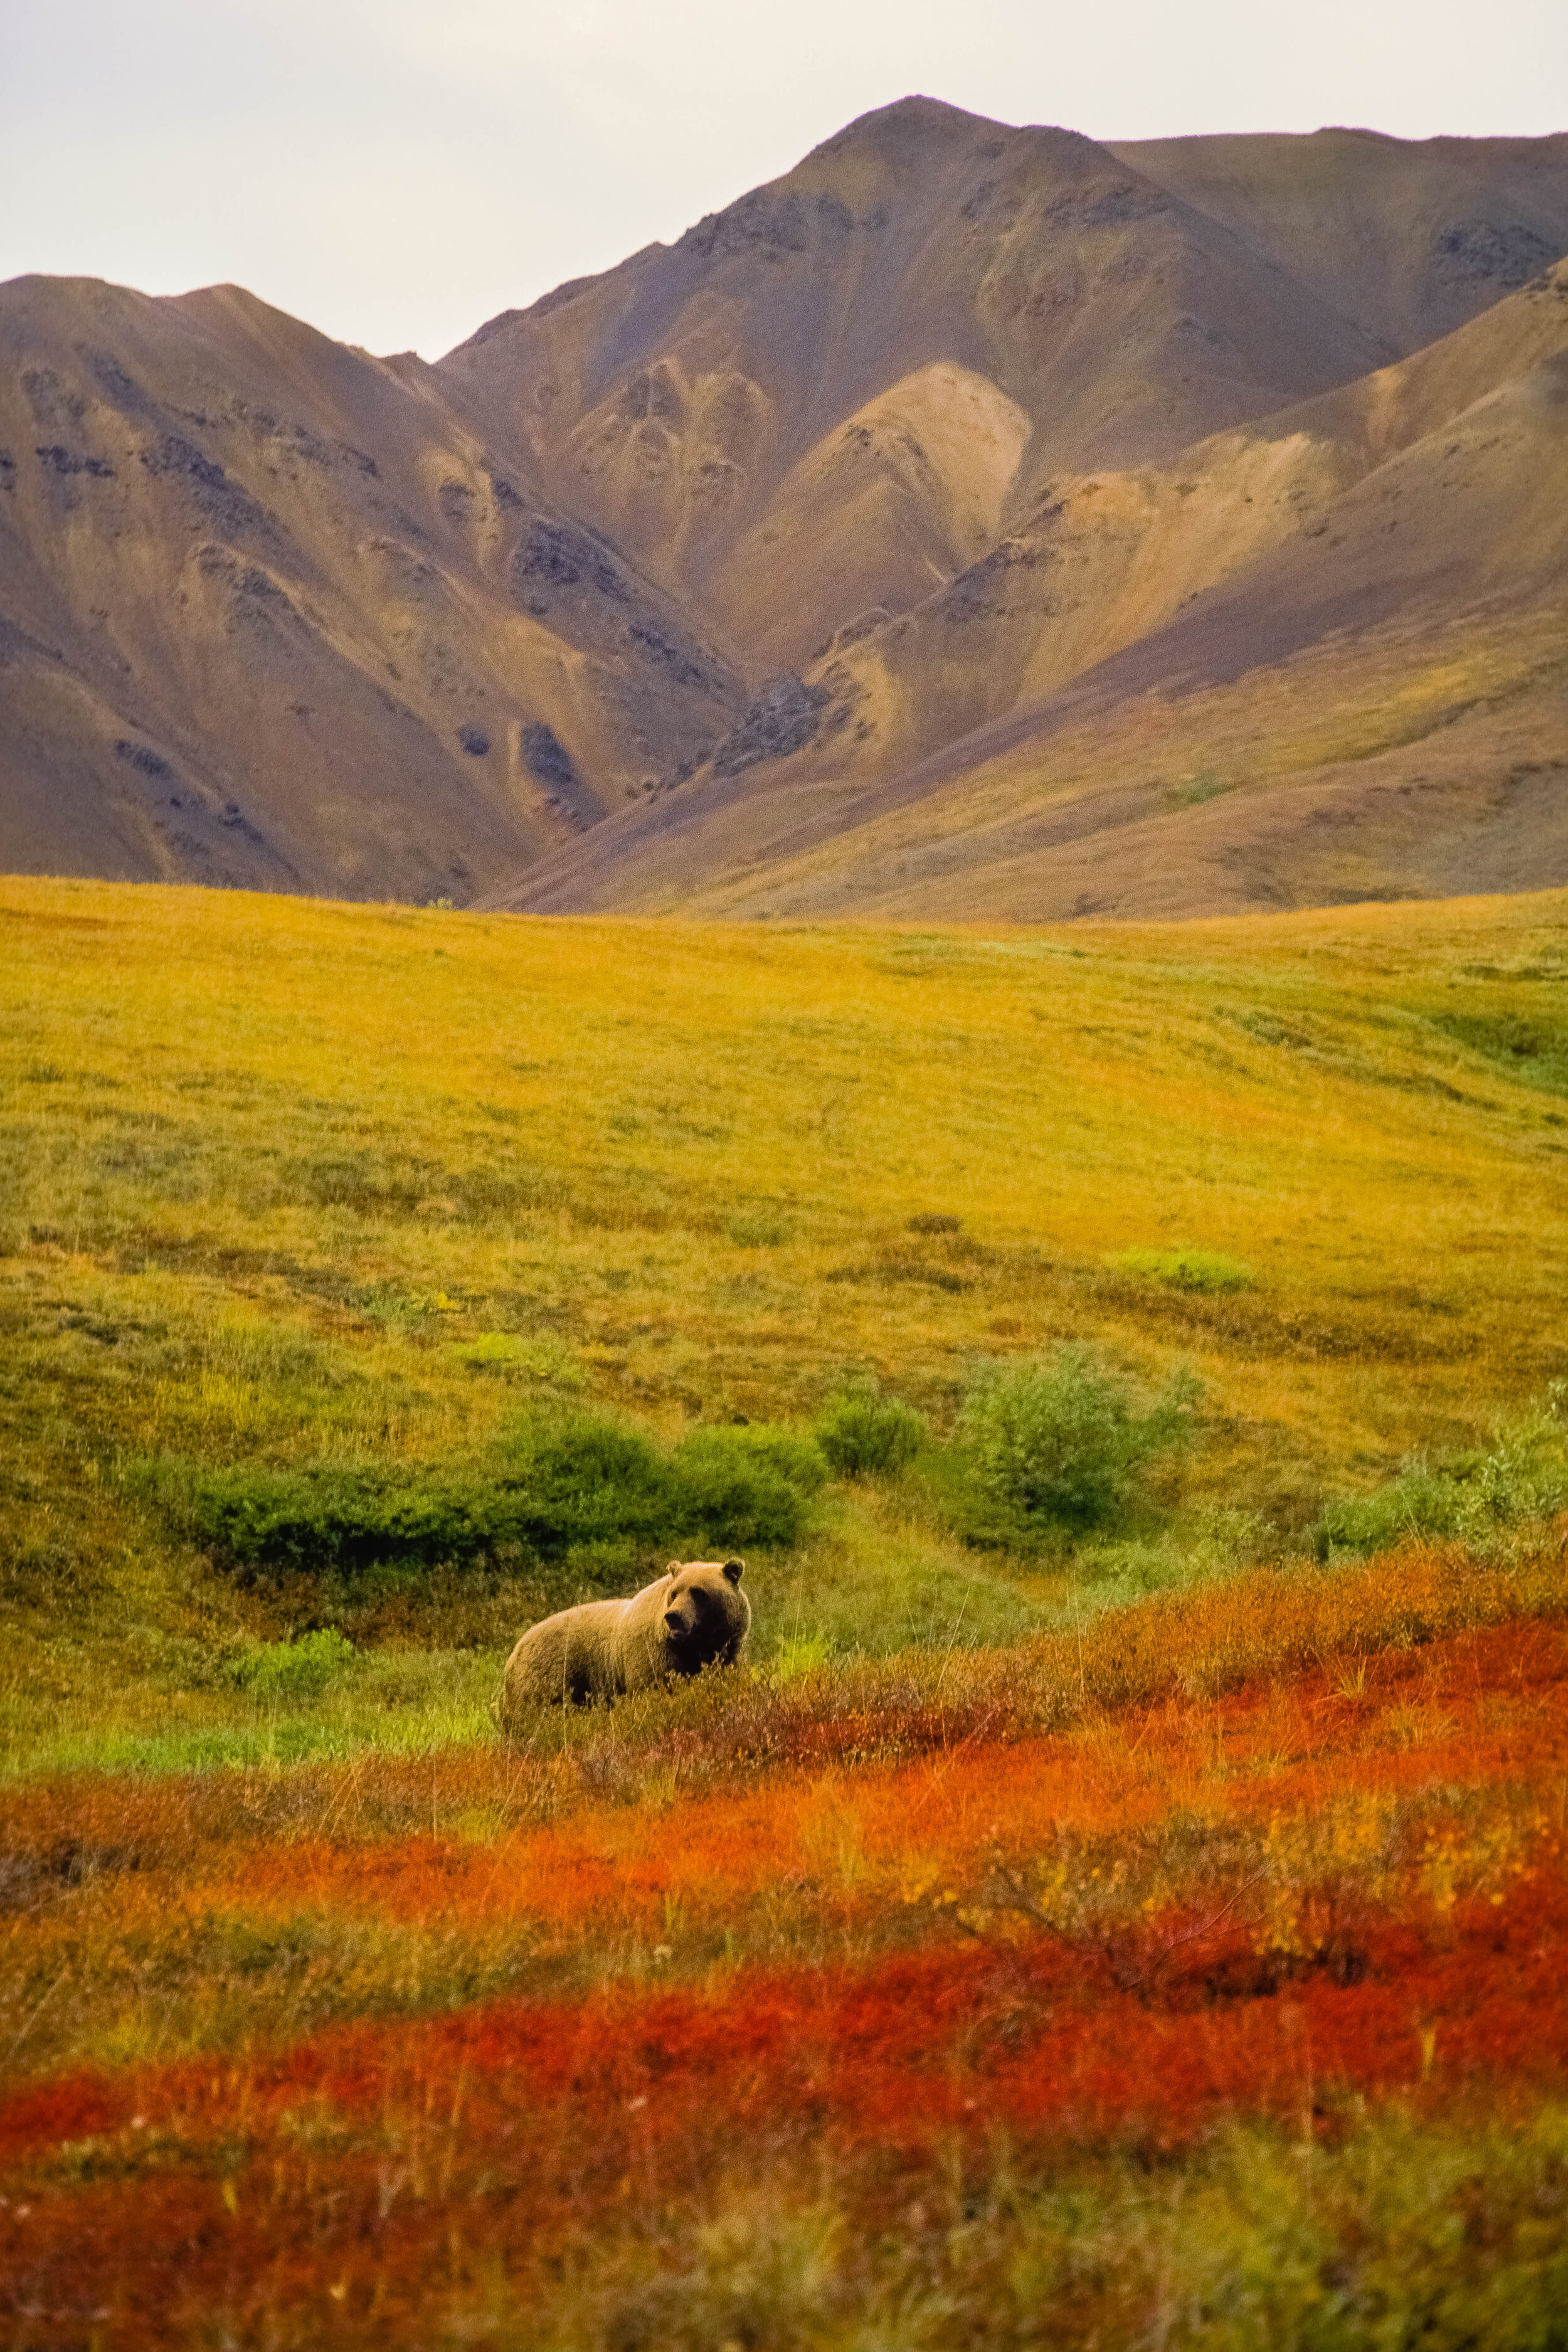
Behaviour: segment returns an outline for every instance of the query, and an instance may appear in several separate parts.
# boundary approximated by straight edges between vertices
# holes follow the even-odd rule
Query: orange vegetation
[[[851,2231],[877,2231],[957,2175],[1007,2160],[1039,2179],[1065,2162],[1184,2163],[1219,2127],[1248,2124],[1328,2150],[1395,2107],[1415,2128],[1537,2112],[1568,2095],[1568,1891],[1563,1802],[1568,1785],[1568,1629],[1553,1615],[1513,1614],[1413,1641],[1410,1621],[1458,1613],[1458,1567],[1413,1558],[1355,1576],[1232,1585],[1229,1618],[1205,1594],[1087,1633],[1079,1706],[1053,1730],[986,1737],[984,1710],[1009,1660],[958,1662],[944,1746],[932,1692],[914,1689],[891,1762],[772,1763],[704,1731],[628,1716],[612,1795],[595,1746],[550,1761],[493,1748],[251,1779],[74,1779],[17,1795],[6,1955],[27,1990],[32,2075],[0,2104],[0,2269],[26,2345],[185,2343],[220,2310],[236,2342],[310,2345],[323,2298],[343,2341],[430,2327],[437,2278],[518,2298],[554,2292],[549,2250],[571,2241],[593,2262],[635,2211],[676,2233],[745,2184],[798,2211],[825,2191]],[[1194,1696],[1193,1658],[1268,1642],[1276,1667]],[[279,1955],[314,1936],[338,2001],[309,2011]],[[1047,1688],[1039,1643],[1010,1655],[1026,1705]],[[782,1693],[796,1726],[853,1721],[861,1698],[839,1713]],[[1116,1675],[1141,1696],[1118,1710],[1090,1695]],[[131,2024],[163,2000],[163,2052]]]
[[[132,2283],[123,2315],[156,2336],[169,2305],[279,2263],[318,2275],[370,2259],[414,2272],[459,2221],[466,2239],[521,2260],[541,2230],[585,2225],[626,2197],[672,2194],[718,2168],[798,2168],[815,2150],[863,2175],[871,2196],[940,2162],[946,2143],[1005,2128],[1022,2147],[1058,2137],[1170,2146],[1235,2110],[1298,2119],[1304,2135],[1331,2130],[1348,2095],[1400,2091],[1437,2105],[1486,2080],[1568,2090],[1568,2000],[1557,1958],[1568,1924],[1568,1888],[1557,1868],[1531,1873],[1507,1898],[1462,1906],[1435,1930],[1392,1925],[1371,1934],[1339,1970],[1260,1969],[1243,1935],[1221,1924],[1150,1922],[1135,1978],[1095,1947],[1042,1934],[1005,1947],[931,1950],[863,1969],[755,1971],[696,1990],[605,1996],[580,2006],[502,2003],[416,2026],[347,2028],[270,2058],[132,2070],[117,2079],[78,2077],[16,2095],[0,2115],[0,2147],[9,2164],[61,2150],[77,2182],[39,2174],[0,2218],[0,2243],[10,2273],[68,2274],[90,2245],[98,2275]]]
[[[673,1788],[645,1790],[637,1802],[582,1801],[547,1827],[527,1822],[528,1780],[484,1751],[403,1768],[437,1824],[429,1833],[377,1834],[354,1814],[358,1766],[322,1775],[311,1813],[279,1838],[277,1820],[214,1808],[215,1790],[198,1781],[78,1779],[42,1785],[14,1801],[13,1847],[47,1864],[75,1843],[100,1860],[99,1908],[118,1917],[232,1907],[257,1917],[318,1906],[341,1914],[489,1921],[527,1918],[556,1935],[593,1932],[605,1923],[657,1926],[668,1903],[709,1909],[771,1891],[810,1891],[852,1918],[967,1874],[998,1843],[1013,1854],[1072,1841],[1157,1834],[1173,1823],[1253,1830],[1453,1790],[1539,1787],[1568,1764],[1568,1628],[1528,1620],[1379,1655],[1351,1671],[1336,1664],[1289,1683],[1251,1684],[1215,1702],[1173,1699],[1120,1715],[1092,1713],[1058,1736],[986,1744],[969,1736],[912,1765],[770,1774],[675,1803]],[[10,1935],[47,1933],[52,1907],[40,1904]],[[506,1826],[507,1797],[523,1823]]]

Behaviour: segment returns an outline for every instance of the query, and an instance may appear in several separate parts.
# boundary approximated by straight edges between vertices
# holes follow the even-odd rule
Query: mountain
[[[22,279],[0,289],[0,852],[11,868],[174,877],[352,896],[464,897],[603,815],[624,792],[721,734],[742,702],[738,673],[633,563],[543,496],[526,457],[450,397],[426,365],[351,352],[232,288],[162,302],[90,282]]]
[[[866,908],[920,917],[1161,912],[1568,878],[1563,819],[1563,383],[1568,140],[1400,142],[1361,131],[1100,145],[1063,129],[1011,129],[917,98],[855,122],[780,180],[612,269],[493,320],[436,366],[345,351],[231,289],[161,303],[103,287],[24,279],[0,290],[0,863],[539,908],[690,907],[742,914]]]
[[[1568,270],[1562,265],[1438,344],[1352,386],[1194,446],[1170,465],[1061,479],[992,555],[906,614],[833,646],[804,681],[822,699],[823,732],[787,761],[738,775],[707,771],[530,873],[508,902],[535,908],[698,905],[731,913],[816,913],[851,907],[905,917],[1188,912],[1329,898],[1539,886],[1568,871]],[[1315,842],[1299,888],[1279,827],[1345,836],[1337,866]],[[1377,807],[1375,866],[1367,868],[1367,812]]]
[[[1257,253],[1387,346],[1385,357],[1405,354],[1450,332],[1503,293],[1523,286],[1562,255],[1568,139],[1438,139],[1411,144],[1362,130],[1332,129],[1306,137],[1224,136],[1119,144],[1110,149],[1173,195],[1233,230]]]
[[[612,532],[761,662],[795,666],[824,637],[879,606],[900,612],[975,560],[1056,475],[1162,459],[1222,427],[1356,378],[1453,328],[1568,249],[1568,142],[1433,142],[1437,151],[1345,132],[1309,140],[1194,141],[1110,150],[1065,130],[1011,130],[917,99],[854,123],[781,180],[609,272],[493,320],[441,364],[513,425],[558,497]]]

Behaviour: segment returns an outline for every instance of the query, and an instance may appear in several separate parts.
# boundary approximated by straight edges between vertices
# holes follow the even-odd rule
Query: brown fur
[[[671,1562],[665,1575],[629,1599],[584,1604],[557,1613],[531,1627],[519,1640],[505,1667],[499,1713],[506,1729],[528,1708],[542,1704],[605,1700],[740,1659],[752,1623],[749,1601],[740,1588],[743,1562],[732,1559],[723,1562]]]

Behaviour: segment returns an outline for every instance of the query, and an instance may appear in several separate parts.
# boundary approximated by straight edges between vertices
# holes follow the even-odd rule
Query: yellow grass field
[[[559,2348],[1178,2345],[1542,2346],[1568,2294],[1563,1689],[1568,1685],[1562,1423],[1568,1129],[1568,897],[1368,908],[1288,919],[1010,934],[579,922],[14,880],[0,885],[0,2332],[21,2351],[497,2342]],[[489,1710],[503,1649],[562,1577],[597,1590],[663,1560],[650,1547],[430,1559],[397,1574],[246,1564],[189,1517],[203,1478],[243,1495],[501,1491],[519,1431],[616,1431],[671,1464],[699,1437],[798,1446],[847,1382],[875,1380],[924,1417],[922,1446],[901,1467],[830,1479],[789,1538],[749,1548],[750,1664],[498,1736]],[[1154,1457],[1106,1522],[1033,1540],[964,1516],[975,1441],[963,1408],[997,1367],[1056,1362],[1068,1342],[1139,1406],[1198,1382],[1189,1446]],[[1331,1541],[1357,1496],[1391,1497],[1376,1544]],[[1433,1495],[1468,1497],[1445,1537],[1415,1524]]]
[[[552,1397],[625,1410],[669,1437],[695,1420],[807,1420],[837,1380],[873,1372],[946,1431],[976,1366],[1087,1340],[1142,1393],[1183,1364],[1204,1383],[1197,1446],[1161,1489],[1193,1540],[1288,1550],[1327,1493],[1374,1486],[1412,1453],[1469,1447],[1568,1368],[1568,897],[1371,907],[1278,919],[1003,935],[542,920],[150,888],[13,881],[0,885],[0,1312],[14,1759],[83,1692],[108,1705],[95,1640],[112,1640],[132,1715],[191,1643],[288,1629],[183,1550],[126,1495],[117,1469],[133,1455],[267,1465],[471,1457],[519,1408]],[[838,1578],[873,1621],[882,1578],[895,1614],[922,1585],[941,1601],[908,1624],[932,1639],[1009,1630],[1070,1594],[1058,1571],[977,1560],[906,1499],[849,1495],[770,1596],[759,1583],[759,1638],[808,1640]],[[1124,1254],[1188,1247],[1251,1269],[1245,1288],[1188,1290],[1113,1262]],[[502,1611],[405,1625],[416,1645],[509,1637]]]

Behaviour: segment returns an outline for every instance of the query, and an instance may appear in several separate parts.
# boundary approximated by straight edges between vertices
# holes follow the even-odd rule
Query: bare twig
[[[26,2037],[52,1999],[66,1981],[69,1972],[68,1968],[63,1969],[36,2004],[14,2039],[5,2056],[4,2064],[9,2066],[16,2057]]]

